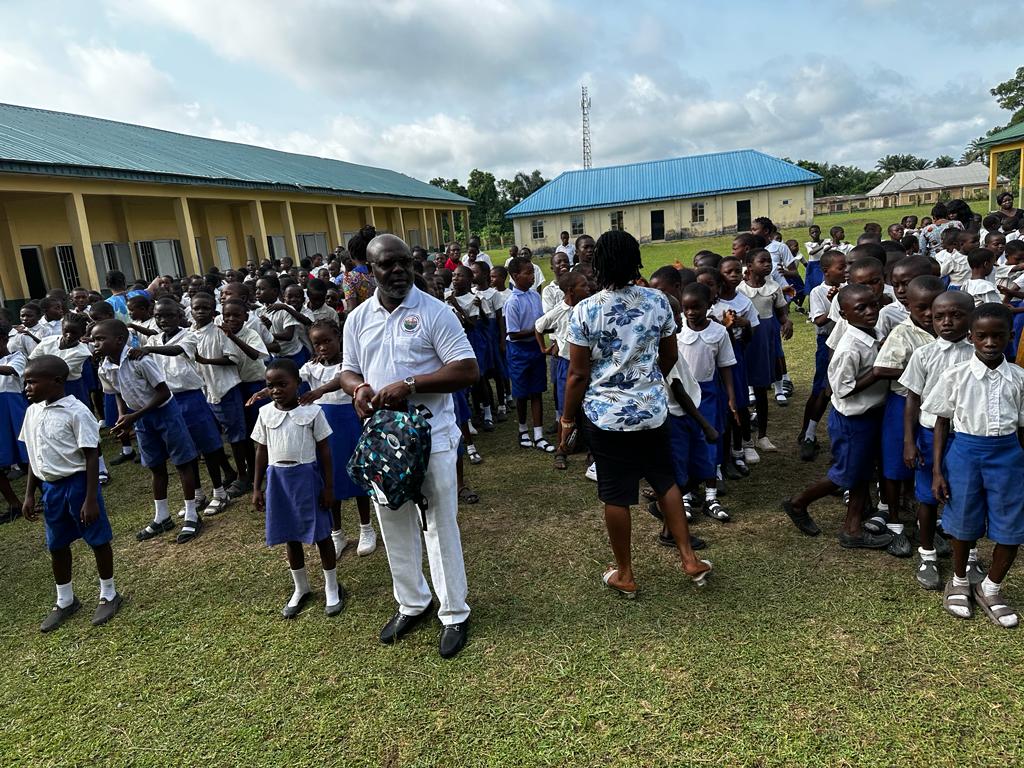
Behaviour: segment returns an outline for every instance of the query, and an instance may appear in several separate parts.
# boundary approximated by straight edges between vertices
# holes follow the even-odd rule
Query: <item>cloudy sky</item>
[[[987,90],[1011,75],[1019,62],[1017,35],[1004,28],[1005,3],[902,0],[775,0],[611,2],[600,0],[127,0],[3,0],[0,4],[0,101],[73,112],[386,167],[422,178],[465,176],[476,166],[503,176],[539,167],[548,177],[581,164],[579,88],[586,83],[592,94],[593,164],[603,165],[746,147],[794,157],[872,167],[879,156],[892,152],[958,156],[968,141],[1007,119]]]

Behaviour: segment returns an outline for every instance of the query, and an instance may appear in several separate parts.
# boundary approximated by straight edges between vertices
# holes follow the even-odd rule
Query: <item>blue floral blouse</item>
[[[661,291],[629,285],[621,290],[603,290],[576,305],[571,314],[566,338],[568,343],[591,349],[591,369],[590,382],[583,399],[583,410],[588,419],[600,429],[612,431],[636,431],[657,428],[667,418],[667,396],[658,362],[658,347],[661,339],[673,335],[676,327],[670,306]]]

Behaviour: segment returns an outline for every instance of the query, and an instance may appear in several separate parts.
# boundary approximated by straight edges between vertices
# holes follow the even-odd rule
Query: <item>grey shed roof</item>
[[[988,184],[990,170],[983,163],[978,162],[960,166],[955,166],[914,171],[905,171],[897,172],[868,192],[868,196],[875,196],[922,190],[933,190],[955,186]]]
[[[273,189],[329,195],[349,194],[435,201],[463,206],[474,204],[471,200],[394,171],[325,158],[296,154],[250,145],[210,139],[85,116],[0,103],[0,172],[25,173],[251,189]]]

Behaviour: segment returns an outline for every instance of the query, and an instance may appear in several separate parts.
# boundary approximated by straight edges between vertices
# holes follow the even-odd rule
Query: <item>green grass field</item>
[[[599,576],[611,557],[593,484],[583,479],[583,459],[575,457],[568,473],[555,473],[547,456],[517,448],[513,423],[477,440],[486,461],[466,473],[482,502],[460,508],[473,611],[470,643],[457,659],[445,662],[437,654],[437,625],[422,629],[395,647],[379,646],[376,634],[395,609],[384,552],[360,559],[347,551],[338,571],[351,596],[345,614],[327,620],[319,602],[290,624],[278,615],[292,588],[283,551],[264,548],[261,517],[240,502],[211,522],[197,542],[178,547],[170,536],[140,545],[132,534],[151,514],[148,474],[135,464],[117,473],[105,493],[114,528],[117,576],[127,604],[111,625],[93,630],[88,621],[96,601],[95,569],[88,549],[76,545],[75,582],[84,610],[57,633],[41,636],[36,628],[55,598],[41,522],[0,526],[0,713],[0,766],[554,765],[895,766],[1013,765],[1024,755],[1024,653],[1019,632],[998,629],[981,617],[960,622],[942,612],[939,596],[916,586],[913,561],[839,549],[835,536],[843,510],[835,500],[812,509],[825,533],[813,540],[798,534],[778,508],[779,500],[826,470],[825,458],[803,465],[795,456],[795,435],[811,372],[813,341],[810,325],[799,321],[787,352],[798,390],[790,409],[772,408],[770,434],[784,452],[766,456],[749,479],[730,485],[724,500],[735,520],[727,525],[702,518],[694,530],[708,539],[716,574],[703,591],[684,580],[674,553],[656,545],[656,521],[635,508],[634,551],[641,597],[628,603],[602,587]],[[676,244],[644,248],[647,271],[676,258]],[[1011,602],[1024,603],[1019,579],[1012,572],[1006,592]],[[314,587],[321,579],[313,552],[307,558]],[[355,531],[355,508],[345,508],[346,526]]]

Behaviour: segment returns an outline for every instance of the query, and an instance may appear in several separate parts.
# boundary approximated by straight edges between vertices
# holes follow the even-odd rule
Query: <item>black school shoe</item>
[[[806,510],[798,511],[789,500],[782,502],[782,507],[795,526],[805,535],[810,536],[818,536],[821,531],[813,519]]]
[[[50,632],[58,628],[81,608],[81,604],[78,598],[75,597],[72,604],[64,608],[54,605],[50,612],[43,621],[40,626],[40,631],[44,633]]]
[[[820,447],[816,438],[811,438],[800,442],[800,457],[801,461],[808,462],[814,461],[820,451]]]
[[[21,508],[15,505],[10,505],[6,512],[0,513],[0,524],[12,522],[21,516]]]
[[[676,543],[674,538],[671,533],[668,534],[659,534],[657,538],[659,544],[668,548],[676,548]],[[690,534],[690,541],[691,549],[695,551],[707,548],[707,543],[704,539]]]
[[[439,652],[441,657],[445,659],[450,659],[457,655],[464,647],[468,639],[468,630],[469,620],[462,621],[464,622],[443,626],[439,638]]]
[[[849,549],[884,549],[888,547],[893,539],[893,535],[889,533],[875,535],[861,529],[857,534],[851,535],[844,531],[840,531],[838,538],[841,547]]]
[[[407,615],[397,612],[381,630],[379,638],[382,644],[393,645],[429,618],[433,611],[433,603],[420,613],[413,615]]]
[[[108,462],[108,465],[115,466],[134,461],[136,457],[136,453],[133,449],[129,454],[121,453],[115,458]]]

